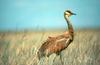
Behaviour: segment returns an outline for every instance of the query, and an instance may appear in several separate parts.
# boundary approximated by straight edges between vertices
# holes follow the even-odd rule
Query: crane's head
[[[68,17],[72,15],[77,15],[69,10],[66,10],[64,13],[64,15],[67,15]]]

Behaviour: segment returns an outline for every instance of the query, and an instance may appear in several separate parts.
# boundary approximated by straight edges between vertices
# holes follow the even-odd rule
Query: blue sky
[[[72,22],[75,28],[96,28],[100,27],[100,20],[99,22],[100,16],[100,1],[98,0],[0,0],[0,30],[7,30],[24,29],[46,29],[50,28],[54,29],[59,28],[57,29],[62,28],[66,28],[67,26],[67,25],[64,18],[63,13],[66,9],[70,9],[71,10],[77,14],[76,16],[72,16],[71,19]]]

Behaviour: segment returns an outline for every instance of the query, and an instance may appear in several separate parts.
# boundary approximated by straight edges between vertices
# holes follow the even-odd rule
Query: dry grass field
[[[37,65],[37,62],[40,65],[62,65],[59,56],[56,56],[54,55],[56,54],[52,54],[48,59],[50,60],[47,61],[47,58],[45,58],[41,59],[39,63],[38,62],[37,56],[36,53],[39,48],[42,44],[47,38],[49,36],[58,35],[64,32],[30,32],[26,31],[28,32],[1,32],[0,35],[0,65]],[[62,58],[63,62],[64,65],[100,65],[100,30],[80,30],[82,31],[77,31],[75,32],[75,36],[74,41],[70,44],[68,48],[67,48],[63,51],[61,53]],[[52,60],[54,56],[56,57],[55,58],[54,62],[52,62]]]

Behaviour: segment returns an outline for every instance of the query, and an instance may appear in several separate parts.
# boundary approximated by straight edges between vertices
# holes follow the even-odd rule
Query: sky
[[[98,0],[0,0],[0,30],[13,30],[30,29],[37,29],[35,30],[41,29],[42,31],[42,29],[46,30],[50,29],[54,29],[67,28],[67,26],[66,22],[64,18],[64,11],[66,10],[70,10],[78,15],[74,16],[71,16],[71,23],[73,24],[74,28],[100,28],[100,1]]]

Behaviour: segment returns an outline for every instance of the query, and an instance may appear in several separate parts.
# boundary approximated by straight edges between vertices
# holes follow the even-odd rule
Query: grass
[[[62,33],[64,32],[32,32],[28,31],[26,32],[17,32],[3,33],[5,32],[1,33],[0,34],[0,65],[37,65],[37,61],[38,61],[36,53],[39,48],[42,44],[47,38],[49,36],[57,35]],[[62,58],[64,65],[100,65],[100,30],[80,30],[82,31],[77,31],[75,32],[75,36],[74,41],[70,44],[68,48],[67,48],[61,52]],[[61,62],[59,56],[55,56],[55,54],[52,54],[49,58],[49,63],[47,61],[47,59],[45,58],[42,59],[40,65],[44,65],[47,64],[47,63],[50,65],[61,65]],[[53,63],[51,62],[54,56],[56,57]]]

